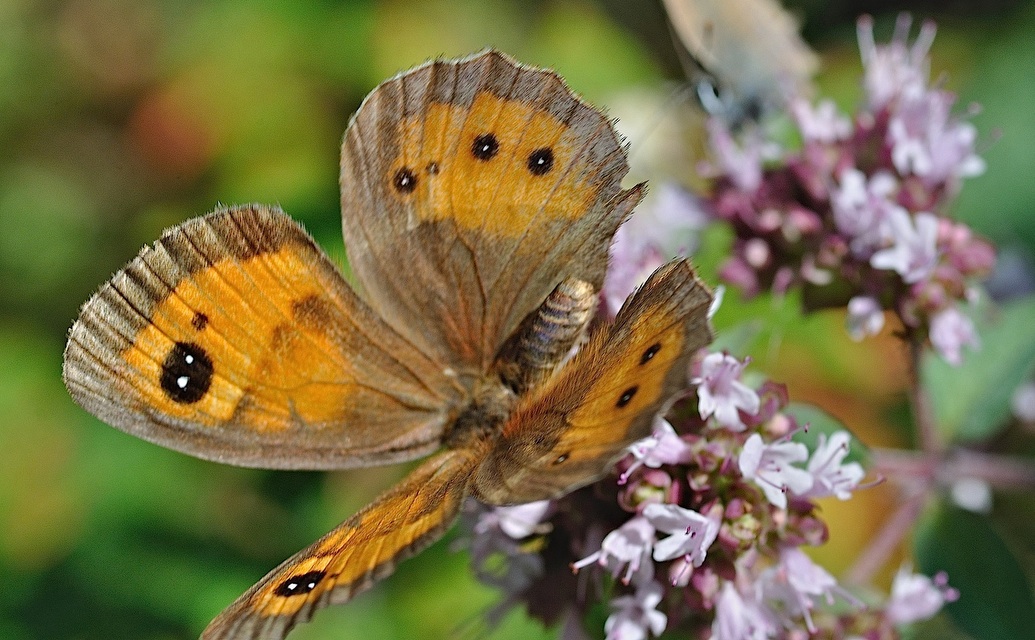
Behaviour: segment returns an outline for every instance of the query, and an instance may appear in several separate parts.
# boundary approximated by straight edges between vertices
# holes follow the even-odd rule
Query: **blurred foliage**
[[[1035,367],[1035,300],[1029,298],[989,310],[986,317],[979,318],[979,331],[983,340],[982,349],[968,357],[966,367],[954,367],[930,353],[924,362],[923,376],[930,390],[939,428],[948,442],[987,441],[1008,427],[1012,394],[1021,384],[1030,378]]]
[[[692,164],[650,163],[652,145],[678,144],[678,152],[701,147],[700,136],[671,139],[652,128],[667,109],[644,109],[633,97],[651,91],[665,105],[680,74],[661,12],[652,2],[529,0],[353,0],[349,2],[93,0],[0,0],[0,243],[0,570],[7,578],[0,594],[0,638],[189,638],[266,571],[349,515],[400,475],[398,468],[323,474],[234,469],[188,458],[114,431],[75,407],[61,386],[60,365],[65,333],[80,305],[98,285],[166,227],[225,202],[275,202],[306,224],[333,256],[343,261],[337,188],[338,145],[349,116],[366,93],[385,77],[437,55],[460,55],[493,45],[525,62],[553,66],[592,102],[641,127],[632,152],[641,177],[656,179],[655,166],[689,181]],[[984,107],[974,120],[987,147],[988,172],[964,185],[958,215],[1010,250],[1028,274],[1035,254],[1035,184],[1028,175],[1035,164],[1032,65],[1035,55],[1035,7],[1001,2],[979,9],[967,3],[884,4],[795,2],[826,63],[820,84],[846,107],[857,97],[858,66],[853,23],[856,14],[872,10],[884,25],[902,8],[939,20],[940,31],[932,57],[952,88]],[[758,364],[789,386],[792,399],[813,402],[846,424],[870,446],[908,442],[902,423],[904,358],[890,334],[860,346],[847,340],[836,313],[801,318],[794,302],[763,299],[745,304],[731,300],[719,314],[720,327],[765,317],[767,329],[750,339]],[[496,601],[494,592],[476,584],[447,540],[403,565],[395,576],[346,607],[331,608],[291,637],[436,637],[483,631],[478,617]],[[836,572],[844,569],[893,503],[891,489],[880,487],[825,506],[833,541],[816,555]],[[1026,574],[1009,573],[1015,584],[1032,580],[1031,501],[1006,494],[994,511],[998,530],[1012,531]],[[493,638],[553,637],[515,610]],[[1015,427],[994,436],[1008,449],[1031,454],[1033,435]],[[988,541],[987,524],[967,525],[968,549],[947,551],[957,563]],[[700,258],[711,281],[724,240],[711,233]]]

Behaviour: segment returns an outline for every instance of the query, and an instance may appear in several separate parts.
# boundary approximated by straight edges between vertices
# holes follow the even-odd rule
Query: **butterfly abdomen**
[[[575,278],[568,278],[561,282],[536,310],[529,314],[501,349],[495,366],[504,384],[513,390],[515,394],[521,395],[548,377],[566,357],[583,336],[597,305],[597,293],[589,283]]]
[[[584,334],[597,304],[597,294],[592,285],[576,278],[567,278],[559,284],[537,309],[527,316],[501,348],[490,371],[474,388],[471,401],[459,414],[443,438],[444,444],[451,449],[469,447],[475,442],[495,439],[520,397],[548,378],[564,360]]]

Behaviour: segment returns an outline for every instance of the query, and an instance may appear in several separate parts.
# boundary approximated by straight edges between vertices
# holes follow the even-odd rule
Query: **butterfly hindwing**
[[[468,484],[479,457],[469,450],[450,450],[437,455],[425,462],[400,483],[319,540],[290,558],[266,576],[216,618],[202,635],[202,640],[276,640],[284,638],[296,623],[308,621],[317,610],[329,604],[342,603],[393,571],[399,562],[417,553],[440,537],[454,521],[468,492]]]
[[[650,434],[653,418],[687,382],[688,364],[693,354],[713,339],[707,316],[713,298],[705,285],[698,280],[687,260],[676,260],[658,269],[636,293],[628,299],[612,324],[597,331],[580,351],[556,375],[519,402],[504,427],[499,440],[478,472],[474,490],[477,497],[494,504],[513,504],[557,497],[600,478],[629,444]]]

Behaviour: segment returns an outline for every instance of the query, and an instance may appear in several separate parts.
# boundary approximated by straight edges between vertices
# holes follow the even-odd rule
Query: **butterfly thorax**
[[[470,402],[460,413],[444,436],[443,441],[447,447],[456,449],[495,439],[520,398],[550,377],[564,361],[585,333],[597,303],[596,291],[590,284],[574,278],[567,278],[558,285],[539,307],[530,313],[501,347],[489,374],[475,383]]]
[[[443,444],[450,449],[471,448],[477,443],[494,440],[509,416],[519,397],[501,381],[498,376],[480,379],[477,383],[471,401],[459,414],[443,436]]]

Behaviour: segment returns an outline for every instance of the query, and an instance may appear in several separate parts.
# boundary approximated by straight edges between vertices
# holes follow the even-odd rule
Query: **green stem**
[[[930,398],[923,384],[921,374],[922,357],[924,349],[924,342],[916,331],[910,331],[906,337],[909,350],[909,396],[921,450],[931,455],[938,456],[944,453],[945,447],[938,430]]]

